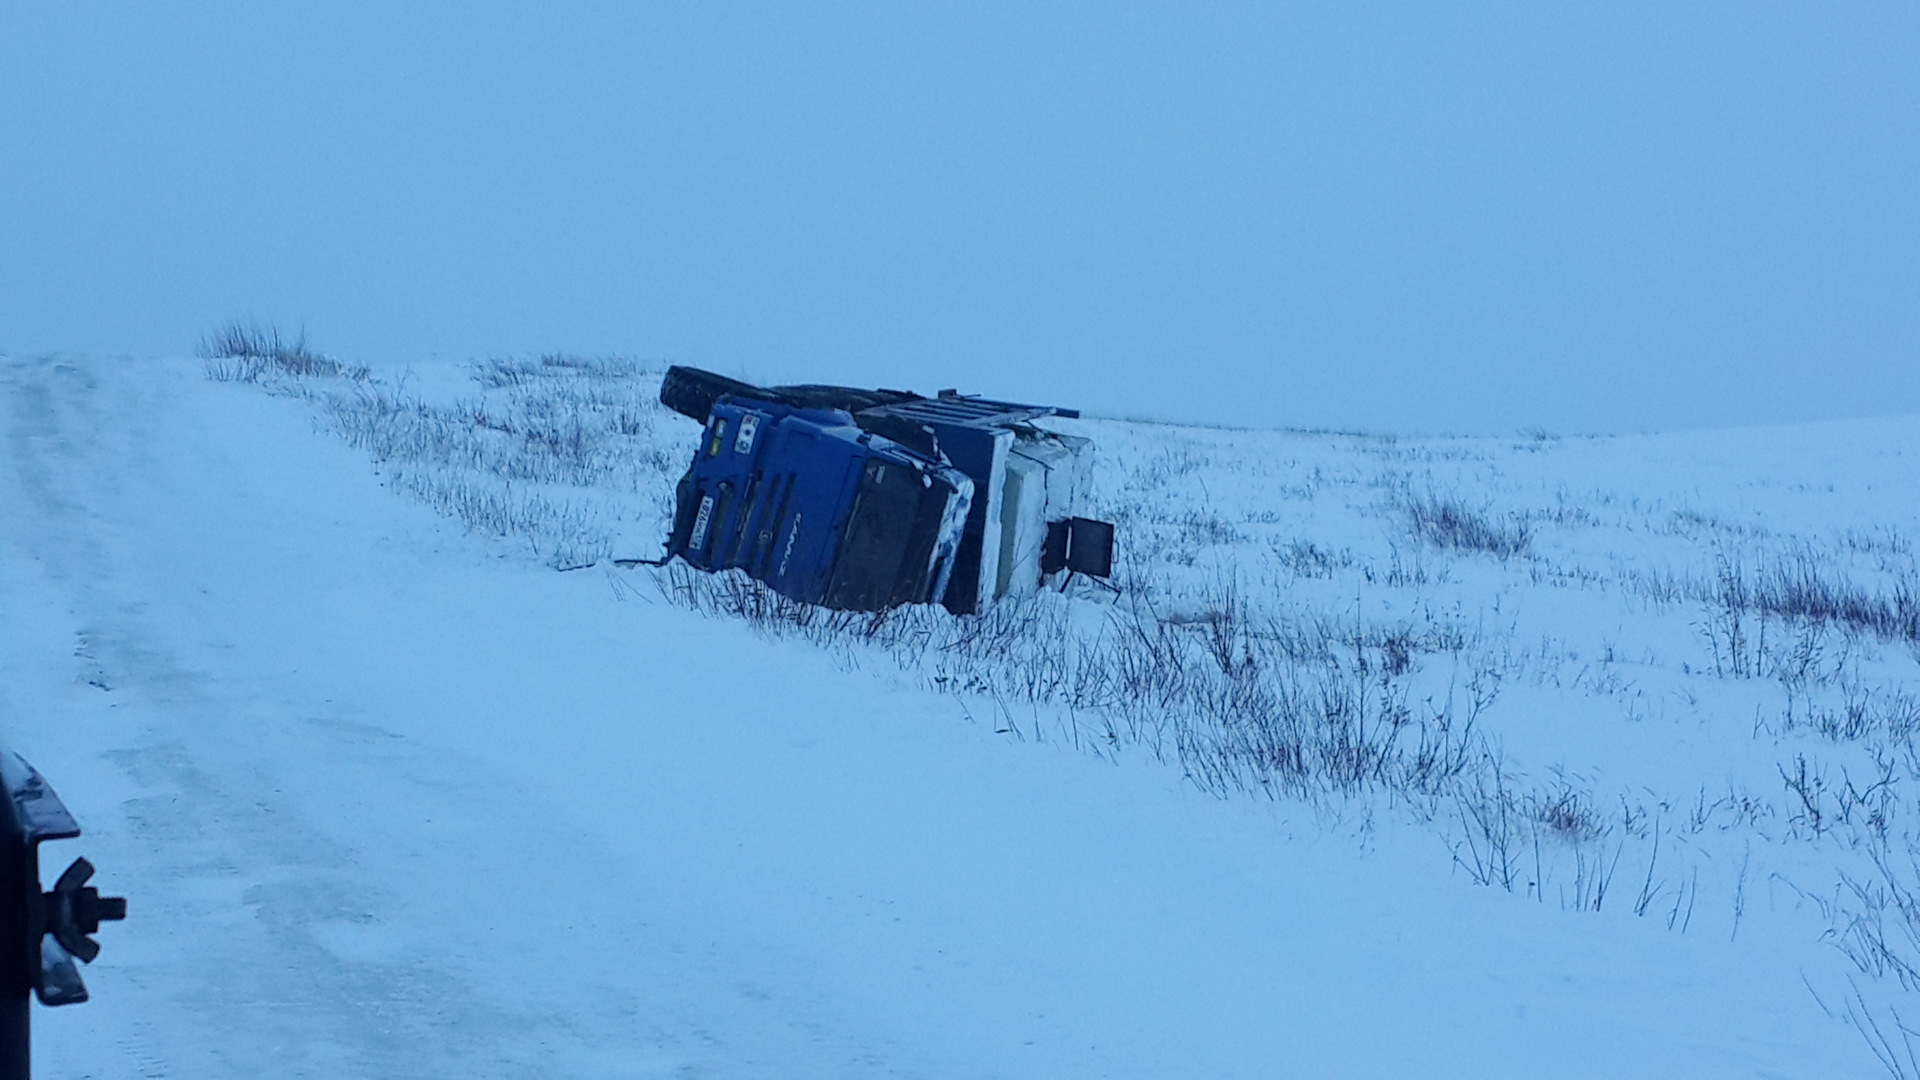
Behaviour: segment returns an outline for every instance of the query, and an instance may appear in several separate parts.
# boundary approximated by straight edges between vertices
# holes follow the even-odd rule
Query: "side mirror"
[[[1041,554],[1040,567],[1043,577],[1064,569],[1073,574],[1081,574],[1103,579],[1111,576],[1115,527],[1112,523],[1079,517],[1071,517],[1049,523]]]
[[[49,785],[31,765],[12,751],[0,749],[0,782],[6,797],[0,800],[0,1080],[30,1077],[28,989],[47,1007],[83,1002],[89,997],[75,960],[90,964],[101,948],[91,937],[102,922],[125,919],[126,899],[102,896],[88,882],[95,869],[85,858],[76,859],[49,890],[43,893],[39,871],[40,842],[78,837],[82,830]]]

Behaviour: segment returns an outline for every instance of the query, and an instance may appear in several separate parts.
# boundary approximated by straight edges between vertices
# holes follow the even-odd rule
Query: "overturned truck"
[[[665,406],[706,425],[693,460],[678,486],[674,519],[665,555],[706,571],[737,569],[792,599],[842,610],[873,611],[910,603],[940,603],[957,615],[975,612],[1003,597],[1037,590],[1061,573],[1107,578],[1112,568],[1113,526],[1080,516],[1090,483],[1089,440],[1046,430],[1034,422],[1046,416],[1078,417],[1074,410],[987,400],[946,390],[931,398],[904,391],[814,385],[759,387],[695,368],[674,365],[665,375],[659,396]]]

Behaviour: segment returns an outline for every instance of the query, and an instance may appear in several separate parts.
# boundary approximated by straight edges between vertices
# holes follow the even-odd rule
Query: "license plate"
[[[697,514],[690,542],[690,550],[697,551],[704,547],[714,505],[714,499],[710,494],[702,498]]]

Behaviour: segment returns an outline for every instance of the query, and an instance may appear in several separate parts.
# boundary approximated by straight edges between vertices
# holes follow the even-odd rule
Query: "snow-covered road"
[[[1559,911],[1453,877],[1445,850],[1420,830],[1328,825],[1300,807],[1198,795],[1171,768],[1016,741],[966,717],[956,702],[895,687],[817,649],[659,603],[620,570],[557,574],[382,491],[364,457],[314,430],[304,404],[202,379],[195,363],[66,358],[0,360],[0,733],[47,776],[88,831],[47,861],[87,852],[132,913],[104,931],[87,1006],[37,1013],[38,1065],[44,1077],[926,1076],[931,1077],[1712,1077],[1872,1075],[1857,1034],[1822,1015],[1795,972],[1837,970],[1802,922],[1769,921],[1764,885],[1736,942],[1672,933],[1652,920]]]

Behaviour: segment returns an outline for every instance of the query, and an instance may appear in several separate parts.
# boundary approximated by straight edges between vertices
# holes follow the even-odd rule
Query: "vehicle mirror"
[[[29,988],[49,1007],[78,1003],[89,997],[76,962],[91,963],[101,949],[91,936],[102,922],[125,919],[126,899],[102,896],[88,882],[95,870],[86,858],[75,859],[49,892],[42,892],[39,870],[39,845],[45,841],[78,837],[82,830],[41,774],[17,754],[0,748],[0,782],[7,798],[0,800],[0,980],[4,980],[4,992],[0,994],[0,1080],[31,1077]]]

